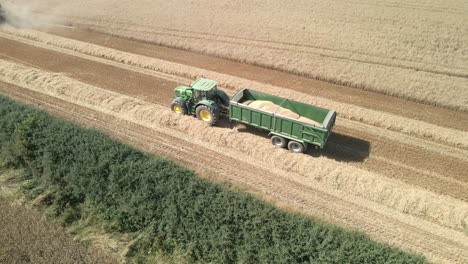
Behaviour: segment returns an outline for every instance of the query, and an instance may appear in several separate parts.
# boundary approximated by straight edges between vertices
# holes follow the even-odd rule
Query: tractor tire
[[[215,125],[219,118],[220,112],[219,108],[216,106],[199,105],[196,109],[196,115],[198,119],[203,121],[209,125],[211,126]]]
[[[288,144],[288,148],[290,152],[297,153],[303,153],[305,150],[305,148],[303,144],[299,142],[295,141],[290,141]]]
[[[225,92],[221,90],[217,90],[215,96],[216,98],[218,103],[225,108],[228,108],[229,106],[230,101],[229,97]]]
[[[186,102],[184,99],[180,98],[175,98],[171,104],[170,107],[170,109],[174,112],[178,114],[187,115],[188,112]]]
[[[285,138],[278,136],[275,135],[271,137],[271,139],[272,145],[273,145],[280,148],[285,148],[287,145],[287,140]]]

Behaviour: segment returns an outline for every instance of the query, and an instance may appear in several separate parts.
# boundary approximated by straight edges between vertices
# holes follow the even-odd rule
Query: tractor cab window
[[[194,100],[198,101],[203,99],[204,98],[210,98],[211,96],[211,91],[206,91],[194,90],[193,92],[193,96]]]

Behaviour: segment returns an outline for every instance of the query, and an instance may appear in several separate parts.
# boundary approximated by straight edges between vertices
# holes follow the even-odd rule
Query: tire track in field
[[[468,78],[468,75],[464,69],[457,68],[446,65],[442,66],[440,65],[403,59],[393,59],[380,55],[375,55],[357,51],[330,48],[321,46],[266,40],[262,40],[243,37],[238,37],[219,35],[208,32],[198,32],[176,29],[150,27],[134,23],[113,21],[111,25],[120,24],[119,31],[133,32],[138,31],[148,34],[161,35],[185,39],[192,39],[238,45],[250,47],[265,48],[284,52],[288,52],[302,54],[308,54],[321,57],[327,57],[332,59],[384,66],[418,71],[422,71],[433,74],[452,77]],[[100,21],[98,23],[92,19],[81,20],[74,18],[76,26],[90,27],[98,31],[105,32],[109,30],[109,25]],[[356,54],[361,55],[356,58]]]
[[[431,12],[447,14],[447,13],[460,15],[458,14],[463,14],[463,12],[461,12],[455,8],[440,7],[423,4],[402,3],[395,3],[397,2],[391,3],[379,2],[357,1],[344,1],[336,0],[336,2],[339,2],[349,4],[349,3],[365,5],[371,6],[386,7],[402,9],[411,9],[419,11]]]
[[[174,138],[170,136],[171,132],[160,134],[153,130],[75,105],[51,97],[10,85],[0,84],[1,93],[23,102],[40,106],[55,115],[87,126],[91,126],[149,152],[180,160],[205,176],[212,177],[219,181],[235,182],[254,190],[268,199],[279,203],[283,208],[292,207],[309,214],[318,215],[322,217],[366,232],[376,239],[424,254],[431,260],[442,263],[461,263],[468,258],[468,244],[460,244],[449,239],[443,238],[406,224],[400,223],[396,220],[363,208],[357,208],[354,204],[288,180],[269,169],[265,171],[258,163],[252,164],[245,162],[240,166],[238,158],[234,159],[217,152],[213,153],[208,149],[198,146],[192,146],[191,142],[186,141],[182,138]],[[193,157],[194,153],[199,153],[199,162],[194,161]],[[209,165],[200,168],[204,163]]]
[[[340,120],[340,122],[346,122],[354,128],[345,130],[347,134],[351,134],[356,137],[352,141],[367,141],[379,147],[378,150],[371,149],[370,157],[367,162],[361,162],[365,157],[358,153],[359,148],[353,142],[351,145],[341,142],[335,147],[336,151],[325,152],[321,154],[338,160],[342,159],[353,161],[352,165],[361,168],[380,173],[422,187],[440,194],[445,194],[465,201],[468,200],[468,187],[460,182],[467,179],[462,176],[467,161],[445,157],[445,153],[456,154],[456,152],[450,148],[441,155],[430,152],[419,147],[421,145],[428,145],[425,140],[412,147],[403,146],[409,143],[413,143],[414,139],[408,137],[407,141],[401,141],[404,136],[370,126],[363,129],[361,124],[351,121]],[[20,54],[24,54],[21,60],[30,60],[31,64],[41,65],[55,71],[65,70],[73,76],[87,83],[93,84],[151,102],[167,105],[172,98],[173,94],[172,88],[176,86],[176,80],[187,84],[190,80],[130,66],[102,59],[98,59],[97,63],[72,56],[53,52],[49,56],[39,56],[34,59],[32,54],[48,53],[48,51],[40,50],[29,54],[19,49],[16,56],[20,58]],[[401,153],[403,163],[412,168],[414,164],[419,164],[431,170],[431,173],[419,171],[415,167],[413,170],[399,166],[398,161],[394,162],[395,157],[385,157],[395,149],[401,150],[402,146],[410,154]],[[60,62],[51,65],[46,63],[57,58],[62,57],[66,65]],[[424,160],[427,155],[435,158],[439,162],[428,162]],[[93,57],[84,55],[86,59],[97,60]],[[433,149],[440,150],[440,146],[435,145]],[[116,67],[104,67],[101,63]],[[337,124],[337,131],[341,131],[341,126]],[[379,136],[374,136],[370,131],[377,130],[374,134]],[[122,80],[122,76],[132,75]],[[159,89],[164,86],[168,89]],[[152,83],[159,83],[157,86]],[[415,146],[417,151],[413,150]],[[365,156],[370,154],[364,153]]]

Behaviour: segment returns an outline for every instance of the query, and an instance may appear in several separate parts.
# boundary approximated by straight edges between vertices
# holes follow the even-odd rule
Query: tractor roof
[[[199,78],[191,84],[191,87],[194,89],[202,91],[208,91],[214,88],[216,88],[217,84],[217,82],[209,79],[203,78]]]

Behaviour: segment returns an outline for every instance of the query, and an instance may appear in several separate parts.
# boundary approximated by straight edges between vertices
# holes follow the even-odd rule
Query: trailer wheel
[[[220,114],[219,108],[216,106],[199,105],[196,109],[196,115],[198,119],[203,121],[207,123],[207,124],[211,126],[215,124],[216,124]]]
[[[288,144],[288,148],[290,152],[297,153],[303,153],[305,149],[303,144],[299,142],[294,141],[290,141]]]
[[[170,107],[170,109],[174,112],[178,114],[186,115],[188,113],[187,109],[186,102],[184,99],[180,98],[175,98],[171,104]]]
[[[278,136],[274,135],[276,136],[272,136],[271,139],[272,145],[277,146],[275,147],[285,148],[287,146],[287,142],[285,138]]]

